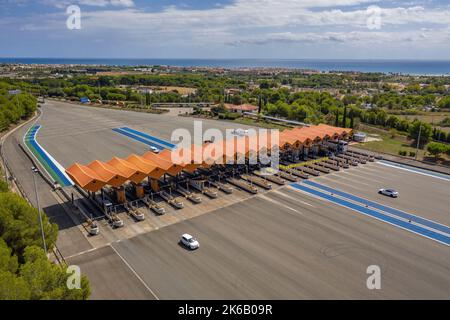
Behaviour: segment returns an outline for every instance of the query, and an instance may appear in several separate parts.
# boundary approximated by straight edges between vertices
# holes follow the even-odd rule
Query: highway
[[[105,220],[100,222],[101,236],[90,237],[70,218],[44,181],[38,176],[38,189],[44,211],[61,226],[58,245],[69,263],[79,265],[83,273],[89,276],[92,286],[92,299],[392,299],[450,299],[450,258],[448,246],[340,206],[313,197],[287,186],[252,196],[236,189],[233,195],[220,194],[219,199],[212,200],[204,198],[203,204],[195,205],[185,200],[186,208],[177,211],[166,205],[167,214],[160,217],[146,211],[147,221],[137,223],[123,214],[125,228],[112,229]],[[64,168],[77,161],[86,164],[95,159],[108,160],[114,156],[125,157],[133,153],[142,154],[148,149],[146,145],[115,132],[112,128],[129,127],[169,141],[173,129],[181,128],[192,130],[192,118],[148,114],[88,107],[50,101],[44,105],[42,118],[37,122],[42,126],[36,139]],[[450,186],[448,181],[374,163],[364,165],[312,179],[312,181],[449,226],[450,222]],[[30,124],[6,138],[4,149],[8,162],[29,197],[34,201],[34,192],[30,161],[17,146]],[[382,290],[367,290],[367,268],[370,264],[380,266],[382,273]],[[198,237],[201,247],[196,251],[189,251],[178,244],[179,237],[186,232]],[[396,188],[401,194],[397,200],[376,194],[378,188]],[[238,128],[237,124],[215,121],[204,121],[204,128]]]
[[[258,196],[213,212],[126,240],[110,244],[130,266],[114,265],[124,274],[133,270],[158,299],[448,299],[450,295],[450,257],[448,247],[375,220],[366,218],[344,208],[335,206],[314,198],[307,198],[290,187]],[[371,291],[366,288],[366,268],[371,265],[379,265],[382,271],[382,289]],[[178,244],[180,235],[186,232],[194,235],[200,240],[200,250],[190,252]],[[77,257],[76,263],[93,275],[101,270],[92,263],[92,253]],[[121,281],[115,289],[110,288],[103,292],[94,291],[97,297],[114,297],[115,290],[123,290]]]
[[[116,128],[127,127],[142,131],[170,142],[172,133],[175,129],[182,128],[186,129],[193,135],[194,128],[192,118],[115,110],[76,105],[53,101],[48,101],[43,108],[43,115],[39,122],[42,126],[38,136],[39,143],[65,168],[76,162],[86,164],[94,160],[108,161],[113,157],[127,157],[133,153],[142,154],[149,150],[149,146],[113,131]],[[204,129],[217,128],[224,132],[228,128],[232,129],[242,128],[247,129],[251,127],[227,122],[222,122],[211,120],[202,120]]]

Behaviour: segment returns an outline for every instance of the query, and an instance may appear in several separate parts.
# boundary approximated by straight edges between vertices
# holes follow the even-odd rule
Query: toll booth
[[[115,189],[116,195],[116,199],[118,204],[124,204],[126,201],[125,189],[123,186]]]
[[[135,184],[135,186],[136,198],[140,199],[144,198],[145,194],[144,193],[144,188],[142,184],[143,183],[138,183],[140,184]]]
[[[156,192],[160,191],[160,188],[158,180],[154,179],[150,179],[150,186],[153,191]]]

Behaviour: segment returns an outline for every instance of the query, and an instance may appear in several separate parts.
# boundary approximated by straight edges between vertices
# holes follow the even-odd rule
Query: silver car
[[[150,149],[153,153],[158,154],[160,153],[160,150],[157,148],[153,146],[150,146]]]
[[[378,193],[384,195],[394,198],[396,198],[400,195],[399,194],[396,190],[392,189],[380,189]]]
[[[199,242],[192,236],[188,234],[183,234],[180,241],[183,245],[189,249],[194,250],[199,248]]]

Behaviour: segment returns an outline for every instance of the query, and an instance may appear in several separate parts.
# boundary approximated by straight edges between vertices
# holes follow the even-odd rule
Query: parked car
[[[399,194],[396,190],[392,189],[380,189],[378,193],[384,195],[394,198],[396,198],[400,195]]]
[[[154,153],[157,154],[161,151],[159,149],[153,146],[150,146],[150,150]]]
[[[188,234],[183,234],[180,241],[183,245],[189,249],[194,250],[199,248],[199,242],[192,236]]]

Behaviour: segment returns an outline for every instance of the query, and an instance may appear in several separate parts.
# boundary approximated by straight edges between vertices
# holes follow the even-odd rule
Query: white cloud
[[[65,8],[70,5],[77,4],[83,6],[106,7],[106,6],[125,7],[134,7],[135,5],[133,0],[41,0],[41,3],[59,8]]]
[[[52,36],[69,37],[73,34],[86,40],[107,37],[109,42],[122,43],[125,48],[129,45],[147,50],[153,46],[199,47],[230,48],[260,47],[266,45],[279,44],[279,53],[288,45],[317,44],[344,45],[366,47],[388,43],[397,46],[409,47],[414,42],[432,46],[449,46],[450,5],[437,8],[413,3],[408,5],[404,2],[396,7],[380,8],[381,30],[369,30],[367,26],[368,12],[365,8],[375,4],[382,6],[383,2],[370,0],[237,0],[230,4],[199,10],[189,8],[172,6],[156,12],[150,12],[137,8],[132,0],[72,0],[82,5],[82,30],[68,34],[64,27],[65,16],[62,9],[61,14],[48,15],[37,21],[36,16],[21,20],[21,29],[29,32],[33,31],[52,30]],[[66,1],[40,0],[60,5]]]
[[[166,36],[170,34],[183,39],[201,34],[203,38],[208,35],[217,35],[216,41],[222,41],[226,43],[237,42],[243,37],[247,38],[253,36],[254,38],[277,31],[286,32],[291,29],[305,32],[315,27],[317,35],[331,31],[335,28],[339,27],[348,31],[367,31],[367,23],[368,14],[365,9],[359,9],[346,11],[329,9],[311,11],[311,7],[324,6],[334,3],[353,5],[368,2],[363,0],[312,1],[282,0],[240,0],[228,6],[206,10],[184,10],[179,8],[171,7],[161,12],[145,12],[135,9],[83,12],[84,28],[90,32],[95,32],[101,30],[116,30],[136,36],[160,34]],[[381,19],[383,32],[395,32],[393,28],[405,26],[412,30],[422,28],[424,24],[440,27],[450,25],[450,9],[427,9],[416,6],[408,8],[387,8],[381,9]]]

